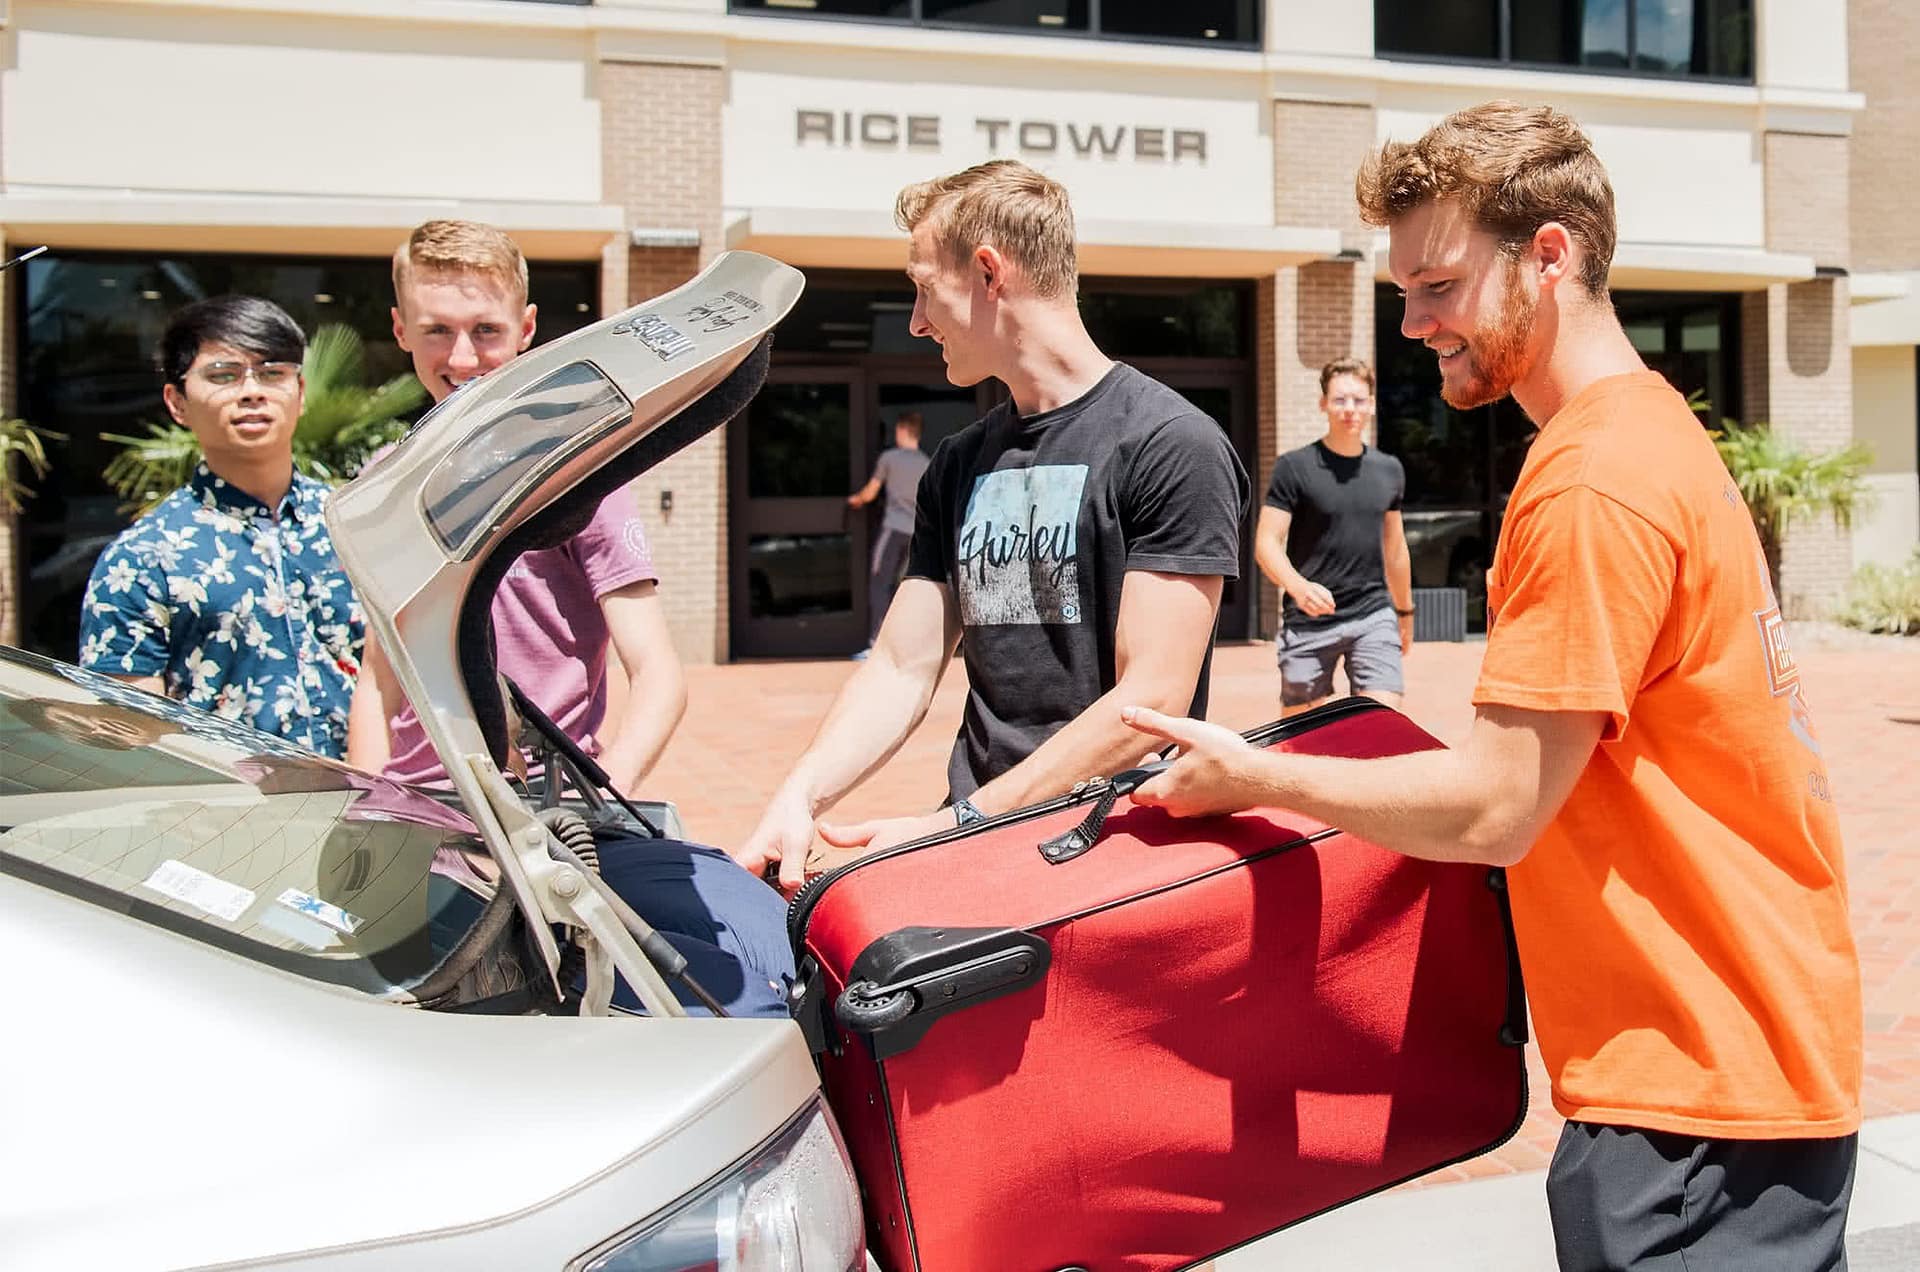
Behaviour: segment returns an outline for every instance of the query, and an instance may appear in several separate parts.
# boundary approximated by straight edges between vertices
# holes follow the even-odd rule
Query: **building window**
[[[1485,577],[1507,504],[1536,429],[1511,399],[1468,411],[1453,410],[1440,398],[1438,365],[1431,351],[1400,334],[1404,305],[1395,288],[1383,285],[1376,290],[1377,412],[1379,448],[1402,459],[1407,481],[1403,510],[1416,587],[1457,587],[1467,592],[1469,628],[1478,631],[1484,623]],[[1648,366],[1701,405],[1702,424],[1710,426],[1729,416],[1740,418],[1738,297],[1727,294],[1623,291],[1612,296],[1623,327]]]
[[[1110,356],[1129,360],[1145,358],[1247,359],[1251,357],[1250,288],[1235,282],[1093,278],[1081,280],[1078,300],[1082,318],[1095,342]],[[883,353],[939,358],[939,348],[932,340],[910,334],[913,293],[900,275],[841,275],[821,270],[810,275],[809,286],[781,326],[777,344],[782,355],[797,353],[851,356]]]
[[[97,553],[128,521],[101,473],[119,447],[101,434],[142,435],[147,423],[166,419],[153,353],[172,311],[194,300],[230,293],[260,295],[282,306],[310,336],[320,326],[336,323],[351,327],[365,342],[364,378],[371,383],[408,373],[412,363],[391,337],[391,262],[383,258],[316,258],[231,255],[69,253],[53,251],[24,264],[24,285],[15,288],[21,338],[19,415],[38,425],[63,433],[67,440],[49,448],[54,468],[28,504],[21,522],[23,590],[22,645],[68,661],[76,657],[80,597]],[[539,306],[538,341],[551,339],[595,321],[598,311],[598,265],[589,263],[530,263],[530,299]]]
[[[1380,57],[1486,61],[1538,67],[1575,68],[1604,72],[1753,81],[1753,0],[1375,0],[1376,51]]]
[[[979,28],[1040,34],[1081,35],[1116,39],[1174,41],[1242,47],[1258,47],[1260,0],[1192,0],[1176,5],[1160,0],[730,0],[729,9],[736,13],[790,17],[837,18],[951,28]]]

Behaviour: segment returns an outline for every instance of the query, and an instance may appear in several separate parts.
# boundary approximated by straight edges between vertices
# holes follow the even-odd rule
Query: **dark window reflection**
[[[776,344],[782,354],[798,352],[843,354],[882,353],[905,353],[937,358],[940,350],[932,339],[911,336],[909,331],[914,291],[901,275],[866,275],[858,281],[843,281],[830,276],[810,278],[808,288],[779,328]]]
[[[1190,0],[1186,3],[1168,3],[1164,0],[1103,0],[1097,7],[1088,0],[920,0],[918,21],[926,24],[975,26],[1030,33],[1077,33],[1120,38],[1161,39],[1248,46],[1260,43],[1261,0]],[[729,0],[732,12],[803,18],[820,17],[915,22],[914,6],[906,0]]]
[[[1252,43],[1259,39],[1258,18],[1262,5],[1255,0],[1184,0],[1175,4],[1165,0],[1102,0],[1099,17],[1102,33],[1163,38]]]
[[[1239,358],[1249,356],[1248,290],[1235,284],[1190,284],[1171,288],[1133,289],[1096,280],[1083,281],[1079,307],[1089,333],[1107,355],[1117,358],[1190,357]]]
[[[1542,0],[1513,8],[1511,55],[1515,61],[1622,69],[1628,65],[1627,0]]]
[[[730,9],[743,12],[770,11],[780,13],[798,13],[869,18],[907,19],[911,17],[912,6],[910,0],[815,0],[799,4],[794,0],[731,0]]]
[[[849,385],[842,383],[768,384],[749,407],[747,438],[748,494],[752,497],[797,497],[844,496],[848,488],[848,455],[851,408]]]
[[[922,14],[926,21],[973,24],[1006,28],[1085,31],[1088,26],[1088,0],[922,0]]]
[[[1728,415],[1739,419],[1737,356],[1738,301],[1725,295],[1694,293],[1624,292],[1614,294],[1615,309],[1629,338],[1649,367],[1662,373],[1677,388],[1700,404],[1703,422],[1715,424]]]
[[[1501,56],[1498,0],[1375,0],[1376,47],[1379,52],[1473,59],[1496,59]]]
[[[127,522],[101,474],[119,447],[100,434],[143,435],[148,423],[166,419],[153,354],[169,314],[188,302],[227,293],[260,295],[283,307],[309,335],[324,324],[348,325],[364,340],[364,376],[368,384],[411,373],[411,362],[392,339],[390,261],[384,258],[317,258],[244,255],[48,253],[19,269],[20,383],[18,413],[31,422],[67,435],[49,448],[54,470],[36,488],[22,521],[26,578],[23,591],[22,644],[61,659],[76,656],[80,596],[96,555]],[[537,341],[544,342],[594,321],[598,310],[598,266],[590,263],[537,263],[530,265],[530,299],[540,308]]]
[[[1754,0],[1510,0],[1375,0],[1376,49],[1379,54],[1583,67],[1645,74],[1712,77],[1751,81],[1752,73]]]
[[[755,619],[852,612],[851,536],[842,533],[805,535],[756,535],[749,538],[747,560],[750,615]]]
[[[1092,278],[1080,280],[1080,311],[1091,335],[1104,352],[1116,358],[1193,357],[1238,358],[1250,357],[1249,288],[1243,284],[1195,282],[1162,283]],[[909,334],[914,293],[902,276],[869,274],[814,277],[790,316],[782,322],[776,344],[781,353],[862,354],[913,354],[937,359],[940,351],[935,341]]]

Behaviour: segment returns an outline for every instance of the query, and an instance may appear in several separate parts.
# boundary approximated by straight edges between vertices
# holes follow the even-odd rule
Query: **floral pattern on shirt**
[[[111,675],[160,675],[167,696],[333,757],[344,755],[347,717],[364,637],[363,616],[322,519],[328,486],[297,474],[277,510],[215,476],[203,463],[190,481],[117,536],[95,563],[83,602],[79,666]]]

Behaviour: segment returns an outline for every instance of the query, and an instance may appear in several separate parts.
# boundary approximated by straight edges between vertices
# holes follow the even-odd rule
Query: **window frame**
[[[1102,29],[1102,0],[1088,0],[1088,24],[1086,29],[1006,26],[925,18],[921,0],[909,0],[910,14],[897,18],[821,12],[807,9],[776,7],[765,4],[747,7],[739,0],[727,0],[727,15],[781,21],[814,21],[949,32],[1023,35],[1046,39],[1099,40],[1189,48],[1224,49],[1243,52],[1264,50],[1266,4],[1256,2],[1252,7],[1253,30],[1245,40],[1236,40],[1112,33]]]
[[[1383,50],[1379,43],[1378,12],[1382,0],[1374,0],[1375,18],[1374,58],[1383,61],[1452,66],[1492,67],[1539,72],[1751,87],[1757,84],[1757,39],[1752,41],[1748,50],[1749,73],[1745,77],[1648,70],[1633,65],[1638,55],[1638,0],[1625,0],[1627,65],[1621,68],[1588,66],[1577,63],[1542,62],[1515,58],[1512,53],[1513,0],[1483,0],[1496,9],[1499,53],[1492,59],[1441,54]],[[1758,0],[1746,0],[1750,28],[1757,15]]]

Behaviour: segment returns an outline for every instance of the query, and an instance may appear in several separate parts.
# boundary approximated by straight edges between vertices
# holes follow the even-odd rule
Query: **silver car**
[[[253,731],[52,660],[0,649],[0,959],[11,976],[12,1025],[0,1054],[0,1260],[9,1268],[531,1268],[631,1272],[719,1269],[842,1272],[866,1266],[857,1189],[800,1030],[792,1022],[685,1017],[648,929],[503,778],[511,713],[476,625],[512,555],[589,513],[601,490],[726,421],[764,377],[767,333],[800,294],[796,271],[736,252],[678,291],[537,350],[436,407],[377,472],[336,493],[328,523],[365,607],[455,784],[446,801],[383,781]],[[606,1001],[616,968],[651,1011],[625,1017]]]

